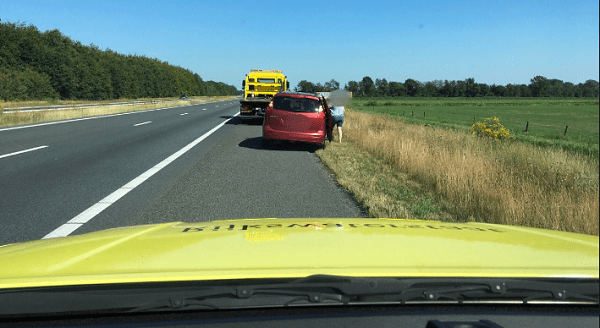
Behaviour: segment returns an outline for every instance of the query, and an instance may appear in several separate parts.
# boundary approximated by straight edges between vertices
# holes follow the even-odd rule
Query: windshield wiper
[[[438,303],[502,303],[599,304],[599,288],[598,279],[534,279],[494,278],[405,278],[349,277],[316,275],[298,279],[245,280],[230,281],[184,282],[111,285],[4,290],[0,292],[0,316],[20,314],[42,314],[66,312],[132,312],[231,309],[262,307],[279,307],[335,305]]]

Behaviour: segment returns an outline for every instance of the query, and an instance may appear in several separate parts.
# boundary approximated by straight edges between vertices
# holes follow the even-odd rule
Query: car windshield
[[[274,98],[273,103],[273,108],[280,110],[296,112],[318,112],[319,106],[319,101],[314,99],[280,96]]]

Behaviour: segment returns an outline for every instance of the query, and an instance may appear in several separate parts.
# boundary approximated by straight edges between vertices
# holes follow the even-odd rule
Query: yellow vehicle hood
[[[397,219],[253,219],[225,220],[195,223],[174,223],[118,228],[74,236],[0,246],[0,289],[37,286],[197,280],[303,277],[318,274],[354,276],[435,277],[582,277],[599,279],[599,237],[594,236],[521,227],[476,223],[453,223]]]

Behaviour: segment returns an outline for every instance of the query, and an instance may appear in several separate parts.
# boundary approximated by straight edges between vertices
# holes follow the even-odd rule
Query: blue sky
[[[343,85],[351,80],[360,81],[365,76],[403,82],[409,78],[424,82],[436,80],[462,80],[473,77],[476,82],[491,84],[529,84],[532,77],[539,75],[580,84],[589,79],[599,80],[599,4],[597,0],[543,1],[404,1],[202,1],[180,0],[158,1],[107,0],[103,1],[72,0],[0,0],[0,19],[4,22],[19,22],[34,25],[41,31],[57,29],[65,35],[86,45],[94,44],[104,50],[109,48],[119,53],[143,55],[181,66],[199,74],[203,79],[223,82],[241,88],[241,80],[250,69],[282,69],[294,87],[301,80],[324,83],[334,78]]]

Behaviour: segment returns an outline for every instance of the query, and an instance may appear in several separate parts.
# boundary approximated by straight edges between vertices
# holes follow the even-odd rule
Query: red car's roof
[[[287,96],[297,98],[313,98],[317,100],[319,99],[316,95],[308,93],[304,93],[296,92],[293,93],[289,92],[282,92],[284,93],[279,93],[275,95],[275,97],[282,96]]]

